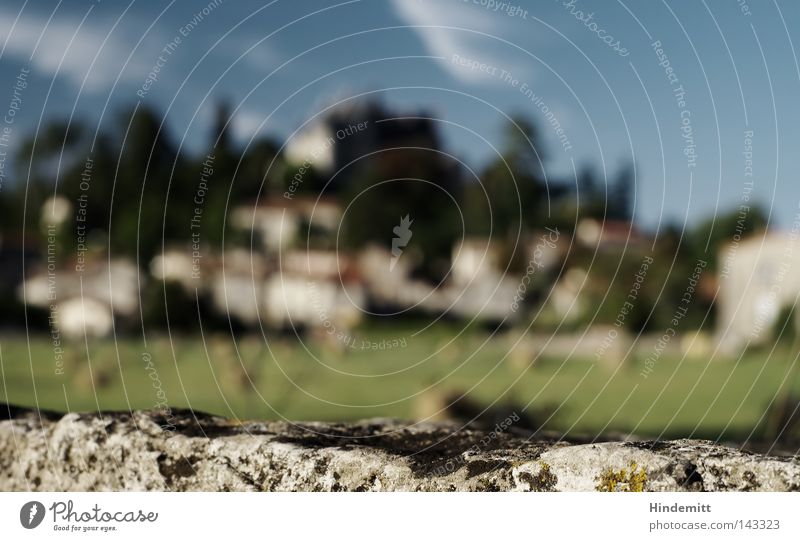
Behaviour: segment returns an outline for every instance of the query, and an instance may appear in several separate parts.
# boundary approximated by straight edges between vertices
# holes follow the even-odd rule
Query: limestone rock
[[[301,491],[564,491],[629,490],[784,491],[800,489],[800,459],[747,453],[706,441],[616,441],[597,443],[571,443],[509,429],[504,431],[463,428],[451,423],[412,424],[384,419],[345,424],[325,423],[238,422],[189,411],[173,411],[174,431],[163,430],[166,420],[160,412],[81,414],[53,414],[0,405],[0,490],[77,491],[116,490]]]

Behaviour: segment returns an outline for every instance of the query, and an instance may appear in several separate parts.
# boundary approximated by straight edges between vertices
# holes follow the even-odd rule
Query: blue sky
[[[748,179],[754,181],[754,198],[772,212],[775,225],[790,228],[800,201],[798,136],[800,77],[793,44],[800,44],[800,4],[786,0],[741,3],[733,0],[613,1],[566,0],[509,2],[513,10],[490,0],[357,0],[342,2],[283,0],[260,2],[223,0],[200,21],[194,17],[209,1],[45,1],[4,0],[0,7],[0,66],[4,83],[0,104],[11,103],[13,82],[23,68],[31,71],[13,127],[13,145],[35,131],[39,122],[72,115],[95,126],[112,121],[117,111],[140,100],[166,115],[168,130],[191,152],[200,152],[207,137],[215,100],[226,99],[236,107],[235,134],[245,145],[257,131],[284,139],[315,114],[339,100],[375,93],[404,113],[424,111],[440,120],[447,150],[478,168],[501,146],[505,114],[523,114],[538,123],[548,156],[547,169],[554,178],[570,179],[573,168],[589,163],[612,176],[625,160],[637,163],[637,220],[648,227],[700,219],[740,204]],[[144,99],[136,95],[164,49],[178,35],[182,42],[168,55]],[[687,117],[697,158],[689,164],[681,128]],[[752,130],[752,178],[746,178],[745,131]],[[658,40],[678,82],[671,83],[653,44]],[[454,56],[487,65],[484,70],[472,70],[453,61]],[[571,148],[564,150],[551,119],[560,125]],[[627,56],[601,40],[601,36],[627,49]],[[686,91],[680,104],[674,92],[679,85]],[[535,104],[523,89],[530,89],[540,100]],[[518,83],[502,79],[503,69]],[[180,34],[195,19],[194,29]]]

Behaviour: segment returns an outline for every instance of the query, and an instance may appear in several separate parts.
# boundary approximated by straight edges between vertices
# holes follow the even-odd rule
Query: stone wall
[[[112,490],[234,490],[238,491],[265,490],[350,491],[383,490],[469,491],[480,490],[558,491],[629,490],[783,491],[800,489],[800,459],[746,453],[727,447],[697,440],[570,443],[553,438],[534,437],[511,428],[499,430],[464,429],[452,424],[407,424],[383,419],[350,424],[253,422],[241,423],[188,411],[173,412],[173,431],[161,429],[168,421],[155,412],[56,415],[0,405],[0,490],[77,491]]]

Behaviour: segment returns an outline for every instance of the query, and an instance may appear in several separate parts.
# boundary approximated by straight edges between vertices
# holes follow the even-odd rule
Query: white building
[[[335,161],[333,132],[325,122],[318,122],[308,126],[296,134],[288,141],[285,154],[288,161],[294,165],[299,166],[309,164],[321,171],[329,172],[333,169]]]
[[[283,197],[273,198],[234,208],[231,217],[232,226],[243,231],[251,231],[255,234],[263,249],[268,253],[276,254],[303,243],[306,238],[301,238],[313,229],[335,234],[339,226],[342,214],[341,207],[334,201],[323,198],[319,199],[296,196],[291,199]]]
[[[358,278],[358,271],[349,258],[332,251],[311,251],[290,252],[281,257],[281,270],[270,275],[266,281],[264,293],[265,321],[273,327],[284,328],[296,327],[323,328],[335,331],[347,332],[361,321],[366,307],[366,293]]]
[[[133,317],[138,313],[139,302],[138,287],[139,276],[137,267],[129,260],[120,259],[109,262],[96,262],[85,266],[84,272],[80,273],[71,268],[46,269],[25,279],[18,293],[21,299],[29,305],[52,310],[55,314],[57,324],[61,332],[67,337],[102,336],[111,333],[114,316]]]
[[[731,243],[722,248],[719,254],[717,313],[717,333],[722,352],[733,353],[748,345],[758,345],[767,343],[774,338],[772,333],[782,311],[788,307],[795,306],[800,292],[800,240],[796,231],[791,234],[783,233],[764,233]]]

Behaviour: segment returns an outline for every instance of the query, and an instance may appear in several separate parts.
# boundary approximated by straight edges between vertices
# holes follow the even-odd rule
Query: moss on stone
[[[557,484],[557,476],[553,473],[549,464],[542,461],[540,470],[534,478],[534,482],[532,485],[532,490],[541,492],[542,491],[553,491]]]
[[[631,462],[630,469],[626,468],[616,471],[609,469],[605,471],[599,476],[596,490],[603,492],[644,492],[647,479],[647,475],[645,470],[640,468],[635,462]]]
[[[539,463],[540,467],[538,472],[534,475],[526,471],[521,473],[519,476],[520,481],[528,484],[528,490],[535,492],[547,492],[554,491],[558,481],[557,476],[552,472],[551,467],[548,463],[541,461]]]

